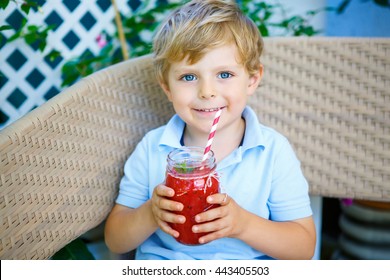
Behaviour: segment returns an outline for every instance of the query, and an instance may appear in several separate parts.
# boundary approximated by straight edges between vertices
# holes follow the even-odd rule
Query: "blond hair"
[[[210,0],[194,0],[184,5],[170,14],[160,26],[155,35],[153,44],[154,54],[154,63],[157,76],[160,82],[166,82],[164,74],[169,70],[170,63],[188,59],[190,64],[195,63],[201,59],[205,53],[212,48],[235,42],[241,62],[251,76],[260,69],[260,58],[263,48],[263,41],[256,25],[246,16],[242,12],[234,1]]]

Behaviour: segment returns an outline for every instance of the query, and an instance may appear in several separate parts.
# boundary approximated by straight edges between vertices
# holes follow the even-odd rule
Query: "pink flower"
[[[344,206],[351,206],[353,203],[353,199],[351,198],[345,198],[341,199],[341,201]]]
[[[103,34],[99,34],[96,38],[96,41],[99,47],[102,48],[106,46],[107,44],[107,40],[106,35],[105,33],[101,33]]]

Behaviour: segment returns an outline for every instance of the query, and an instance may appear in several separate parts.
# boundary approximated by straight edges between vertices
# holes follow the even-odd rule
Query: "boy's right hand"
[[[180,235],[178,232],[172,229],[168,223],[177,223],[181,224],[185,222],[185,216],[174,214],[173,211],[182,211],[183,207],[184,207],[182,203],[176,202],[168,198],[175,196],[174,195],[174,190],[164,185],[160,184],[154,189],[153,194],[151,199],[152,205],[152,212],[155,220],[159,227],[166,233],[176,238]]]

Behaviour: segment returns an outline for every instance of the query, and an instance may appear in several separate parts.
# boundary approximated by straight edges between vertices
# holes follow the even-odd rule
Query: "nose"
[[[203,99],[207,99],[216,97],[216,91],[211,81],[207,81],[203,80],[200,84],[199,93],[199,98]]]

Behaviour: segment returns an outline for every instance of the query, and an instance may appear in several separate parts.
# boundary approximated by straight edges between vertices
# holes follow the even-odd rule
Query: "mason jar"
[[[208,196],[219,192],[219,181],[216,172],[216,162],[213,151],[209,151],[207,158],[203,160],[204,149],[200,147],[183,147],[176,149],[169,153],[167,159],[166,180],[165,185],[175,190],[175,195],[170,199],[182,203],[184,206],[183,210],[175,213],[185,216],[186,220],[184,224],[171,223],[170,226],[174,229],[179,232],[179,237],[175,239],[182,244],[191,245],[199,245],[199,238],[208,233],[194,233],[192,230],[193,225],[197,224],[195,221],[195,216],[217,206],[206,202]]]

